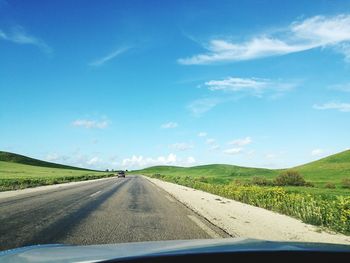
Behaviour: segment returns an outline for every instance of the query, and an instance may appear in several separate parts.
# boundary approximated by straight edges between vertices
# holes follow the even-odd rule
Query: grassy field
[[[187,168],[170,166],[156,166],[132,172],[202,190],[256,206],[260,207],[298,218],[307,223],[329,228],[336,231],[350,235],[350,188],[346,188],[343,182],[346,178],[350,179],[350,151],[346,151],[300,166],[291,169],[296,171],[303,176],[310,186],[276,186],[275,180],[277,176],[289,170],[283,169],[276,170],[255,168],[216,164],[192,167]],[[256,185],[254,182],[254,177],[265,178],[270,184],[266,186]],[[332,188],[327,187],[327,184],[331,184]]]
[[[206,165],[190,167],[186,168],[182,167],[168,166],[156,166],[137,171],[144,174],[153,174],[157,173],[166,175],[179,176],[205,177],[212,183],[227,183],[235,179],[239,179],[244,180],[250,177],[255,176],[263,176],[271,179],[279,173],[275,170],[264,169],[258,168],[252,168],[236,166],[232,165],[216,164]]]
[[[328,182],[332,182],[338,186],[340,186],[343,178],[350,178],[350,150],[348,150],[343,152],[329,156],[314,162],[295,167],[294,169],[298,171],[304,175],[305,179],[312,181],[319,185],[324,185]]]
[[[0,191],[20,189],[37,186],[55,184],[67,182],[78,181],[101,178],[111,176],[114,174],[109,173],[84,169],[68,166],[46,162],[11,153],[0,152]]]
[[[296,193],[302,193],[334,195],[350,195],[350,189],[342,188],[342,182],[343,178],[350,178],[350,150],[348,150],[322,159],[314,162],[292,168],[302,174],[306,181],[313,183],[315,187],[285,187],[285,190]],[[133,172],[148,175],[159,174],[169,176],[189,176],[195,178],[199,178],[203,181],[214,184],[227,184],[235,181],[246,182],[246,183],[250,182],[252,178],[257,176],[272,180],[285,171],[285,169],[268,169],[245,167],[231,165],[213,164],[184,168],[186,167],[164,166],[156,166]],[[331,183],[335,185],[335,189],[330,189],[326,187],[327,183]]]

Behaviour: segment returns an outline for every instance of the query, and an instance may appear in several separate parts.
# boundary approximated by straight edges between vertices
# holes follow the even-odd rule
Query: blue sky
[[[222,163],[273,168],[288,167],[313,160],[350,148],[350,2],[337,0],[318,1],[156,1],[21,1],[0,0],[0,149],[51,161],[93,168],[124,168],[133,169],[159,164],[187,166],[210,163]]]

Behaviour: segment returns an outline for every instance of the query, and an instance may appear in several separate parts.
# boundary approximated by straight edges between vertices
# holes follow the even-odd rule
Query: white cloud
[[[206,137],[207,135],[207,133],[205,132],[199,132],[198,135],[198,137]]]
[[[228,78],[221,80],[211,80],[205,83],[209,90],[215,91],[216,90],[221,90],[238,91],[247,89],[258,90],[265,88],[268,84],[269,83],[265,80],[253,79],[246,78],[242,78],[228,77]]]
[[[110,53],[105,56],[94,61],[88,64],[91,66],[96,66],[94,67],[101,66],[107,62],[126,52],[126,51],[130,49],[130,47],[122,47],[124,48],[119,48]]]
[[[178,59],[178,63],[187,65],[196,64],[209,64],[219,62],[226,62],[248,60],[271,56],[282,55],[323,47],[333,47],[339,52],[343,53],[346,57],[350,58],[350,49],[348,45],[343,45],[350,41],[350,15],[338,15],[333,17],[319,16],[315,16],[304,20],[291,23],[287,28],[283,28],[277,31],[277,33],[258,35],[247,41],[235,43],[227,40],[219,39],[213,39],[206,46],[207,52],[202,54],[195,55],[191,57]]]
[[[163,124],[162,123],[161,128],[165,129],[169,129],[178,127],[178,123],[174,122],[168,122]]]
[[[290,46],[286,43],[281,40],[268,37],[264,36],[260,36],[252,39],[247,42],[239,43],[238,44],[229,42],[225,40],[218,40],[220,39],[210,41],[208,47],[209,52],[208,53],[196,55],[188,58],[182,58],[178,59],[178,63],[186,65],[199,64],[209,64],[219,62],[229,62],[234,61],[249,60],[264,57],[276,55],[281,55],[304,50],[307,48],[303,46]]]
[[[277,81],[274,81],[267,79],[249,78],[230,77],[220,80],[211,80],[204,83],[204,84],[209,90],[214,91],[219,91],[238,92],[245,91],[250,92],[256,95],[261,95],[263,92],[270,91],[282,93],[295,87],[297,83],[289,83]]]
[[[335,44],[350,40],[350,15],[337,15],[332,17],[320,16],[316,16],[306,19],[301,22],[296,22],[291,25],[291,30],[295,35],[295,36],[301,40],[307,40],[311,41],[307,44],[313,47],[323,46]]]
[[[206,141],[206,144],[211,145],[213,145],[216,141],[216,140],[212,138],[208,138]]]
[[[155,158],[133,155],[132,157],[123,159],[122,162],[122,166],[127,169],[137,169],[142,168],[159,165],[167,165],[184,166],[188,166],[192,165],[196,162],[195,158],[191,156],[184,159],[177,158],[176,154],[171,153],[167,156],[160,156]]]
[[[324,104],[319,105],[317,104],[313,105],[313,108],[319,110],[337,110],[343,112],[350,112],[350,103],[333,102],[329,102]]]
[[[198,99],[190,103],[187,108],[189,109],[194,116],[198,117],[202,115],[203,113],[207,112],[213,108],[218,104],[222,101],[221,100],[217,98],[200,98],[202,99]]]
[[[244,137],[246,138],[242,138],[234,140],[228,143],[228,144],[238,146],[244,146],[249,144],[252,143],[252,139],[249,137]]]
[[[98,129],[104,129],[108,127],[109,123],[107,120],[98,121],[94,120],[79,119],[72,122],[72,125],[76,127],[81,127],[89,129],[97,128]]]
[[[175,149],[173,150],[184,151],[189,150],[194,148],[194,146],[193,145],[189,143],[182,142],[180,143],[175,143],[171,145],[170,144],[170,148]]]
[[[52,53],[52,48],[47,45],[44,41],[25,32],[24,28],[20,26],[17,26],[12,28],[9,32],[5,32],[1,30],[0,31],[0,40],[3,40],[12,42],[17,44],[30,45],[36,46],[44,52],[48,54]]]
[[[227,149],[222,152],[229,155],[231,155],[240,154],[243,150],[242,148],[229,148],[231,149]]]
[[[322,156],[324,152],[324,150],[322,149],[315,149],[311,151],[311,155],[314,156]]]
[[[274,99],[282,95],[289,90],[293,89],[297,86],[297,82],[288,82],[274,81],[267,79],[249,78],[229,77],[224,79],[218,80],[211,80],[204,83],[205,87],[212,91],[221,91],[235,93],[233,92],[243,92],[239,95],[244,95],[248,93],[248,95],[252,95],[257,97],[261,97],[266,94],[269,98]],[[230,96],[224,97],[210,97],[202,98],[192,101],[187,107],[194,117],[198,117],[207,112],[211,110],[218,105],[226,102],[238,100],[239,96],[234,97]]]

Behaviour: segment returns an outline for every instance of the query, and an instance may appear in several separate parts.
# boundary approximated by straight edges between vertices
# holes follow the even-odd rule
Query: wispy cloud
[[[337,110],[343,112],[350,112],[350,103],[334,102],[327,102],[329,103],[319,104],[321,105],[317,104],[313,105],[313,108],[319,110]]]
[[[197,99],[188,104],[187,108],[193,116],[198,117],[211,110],[220,104],[228,102],[236,101],[246,96],[254,96],[259,98],[266,97],[271,99],[275,99],[282,96],[287,92],[293,89],[299,85],[298,81],[294,81],[286,82],[277,80],[275,81],[269,79],[251,78],[227,77],[227,78],[216,80],[210,80],[199,86],[202,87],[206,87],[209,91],[218,92],[218,95],[214,97],[206,97]],[[230,93],[229,96],[223,97],[220,92]]]
[[[163,129],[170,129],[178,127],[178,123],[174,122],[168,122],[161,125],[162,130]]]
[[[220,99],[221,98],[202,98],[200,99],[194,100],[194,101],[190,103],[187,107],[192,114],[193,115],[197,117],[198,117],[205,113],[209,111],[224,100]]]
[[[257,91],[262,89],[266,87],[269,83],[269,81],[267,80],[262,79],[246,78],[228,77],[228,78],[220,80],[214,80],[206,81],[204,85],[208,87],[208,89],[213,91],[218,90],[237,91],[249,89],[249,90],[253,90]]]
[[[208,64],[222,62],[229,62],[256,59],[271,56],[283,55],[291,53],[299,52],[322,47],[332,47],[338,52],[342,53],[346,58],[350,58],[350,49],[349,45],[350,37],[350,15],[345,14],[330,17],[322,16],[316,16],[300,21],[293,22],[286,28],[282,28],[276,33],[257,35],[245,42],[233,42],[223,39],[213,39],[203,45],[207,49],[206,53],[200,54],[185,58],[178,59],[178,63],[187,65],[196,64]]]
[[[285,92],[294,88],[297,86],[297,83],[293,81],[287,82],[276,80],[265,79],[257,78],[248,78],[232,77],[228,77],[223,79],[217,80],[211,80],[204,83],[204,84],[209,90],[214,91],[239,92],[248,92],[257,95],[261,95],[266,92],[281,93]]]
[[[123,47],[121,48],[117,48],[119,49],[115,50],[112,52],[101,58],[97,59],[89,64],[90,66],[94,66],[96,67],[101,66],[107,62],[126,52],[126,51],[130,49],[130,47]]]
[[[53,52],[52,48],[47,45],[43,40],[27,33],[22,26],[17,26],[15,27],[14,27],[10,30],[6,32],[0,29],[0,40],[2,40],[12,42],[17,44],[26,45],[32,45],[37,47],[44,52],[48,54],[50,54]]]
[[[240,146],[244,146],[252,143],[252,139],[249,137],[244,137],[246,138],[242,138],[234,140],[228,143],[230,145]]]
[[[241,148],[229,148],[231,149],[227,149],[223,151],[224,154],[233,155],[239,154],[244,150]]]
[[[72,122],[72,125],[76,127],[80,127],[88,129],[104,129],[108,127],[109,123],[107,120],[100,120],[102,121],[92,120],[83,119],[79,119]]]
[[[184,142],[179,142],[181,143],[175,143],[171,145],[170,144],[170,148],[178,151],[184,151],[189,150],[194,148],[193,144]]]
[[[295,88],[299,83],[295,81],[291,81],[287,82],[279,80],[275,80],[256,78],[227,77],[227,78],[216,80],[211,80],[204,83],[205,87],[212,91],[216,91],[229,92],[233,94],[250,95],[261,97],[264,95],[268,95],[269,97],[274,98],[278,97]],[[228,98],[225,99],[228,100]]]

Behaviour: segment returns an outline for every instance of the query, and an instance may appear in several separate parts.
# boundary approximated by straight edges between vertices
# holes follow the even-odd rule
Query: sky
[[[156,165],[170,165],[189,166],[213,163],[221,163],[255,167],[279,168],[299,165],[350,148],[350,1],[342,0],[298,1],[264,1],[260,0],[240,1],[66,1],[32,1],[0,0],[0,150],[13,152],[49,161],[97,169],[136,169]]]

